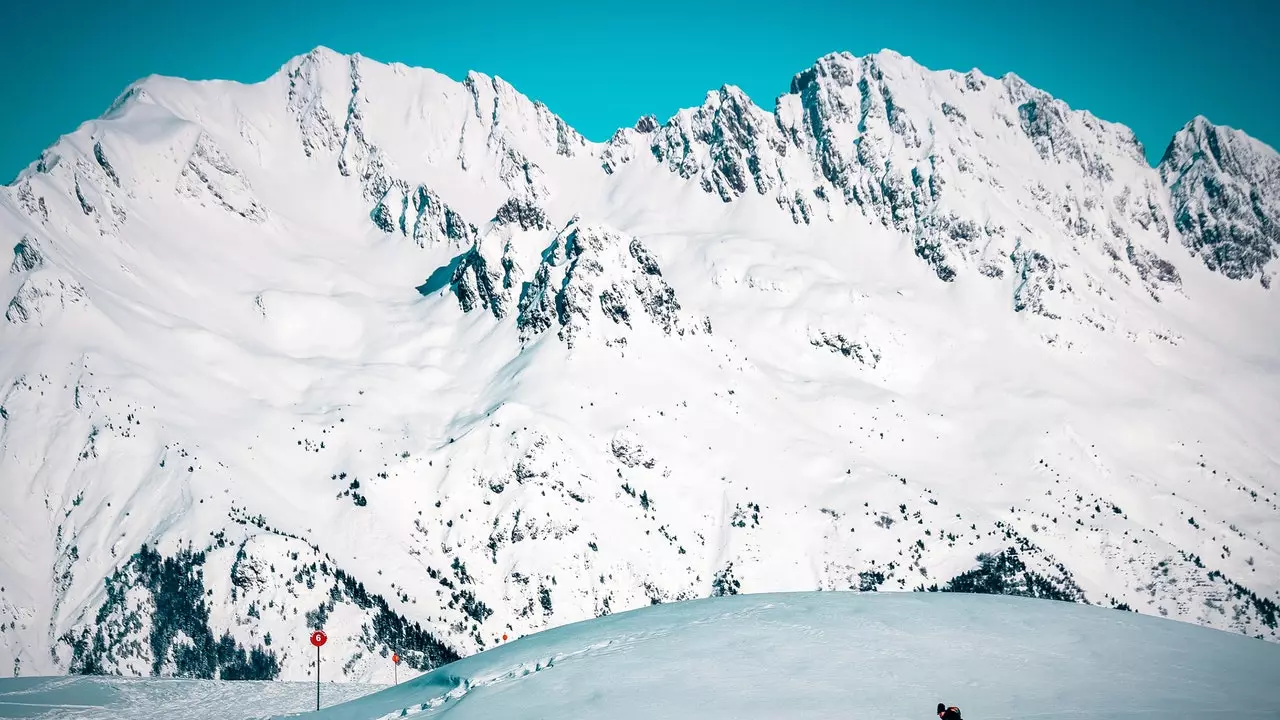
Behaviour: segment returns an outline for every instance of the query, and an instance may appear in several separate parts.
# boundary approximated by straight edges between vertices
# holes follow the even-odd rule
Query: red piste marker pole
[[[316,672],[316,710],[320,710],[320,664],[321,660],[320,651],[321,646],[327,641],[327,636],[322,630],[315,630],[310,637],[310,641],[316,648],[317,655]]]
[[[398,685],[398,665],[401,660],[400,656],[396,653],[392,653],[393,667],[393,676],[395,680],[395,684]]]

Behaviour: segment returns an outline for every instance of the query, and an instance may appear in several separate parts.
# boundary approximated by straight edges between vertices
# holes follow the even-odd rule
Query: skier
[[[940,720],[962,720],[959,708],[954,706],[948,706],[943,703],[939,703],[937,706],[937,714]]]

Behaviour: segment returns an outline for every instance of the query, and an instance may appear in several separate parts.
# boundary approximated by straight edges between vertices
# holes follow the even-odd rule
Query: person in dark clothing
[[[937,714],[940,720],[962,720],[959,708],[954,706],[948,706],[943,703],[938,703],[937,708]]]

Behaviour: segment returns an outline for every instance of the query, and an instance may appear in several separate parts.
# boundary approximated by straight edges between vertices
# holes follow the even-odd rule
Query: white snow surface
[[[881,718],[891,720],[932,717],[937,701],[960,707],[965,718],[989,720],[1022,718],[1112,720],[1177,716],[1201,718],[1276,718],[1274,689],[1280,680],[1280,646],[1149,616],[1046,600],[959,594],[786,593],[697,600],[643,609],[545,631],[465,659],[383,691],[302,717],[330,720],[369,720],[398,717],[449,718],[609,718],[645,720],[663,718]]]
[[[128,675],[182,674],[190,633],[160,634],[167,607],[129,561],[143,547],[205,551],[199,574],[209,633],[276,653],[282,680],[313,678],[309,626],[322,617],[339,679],[389,683],[392,650],[424,670],[432,665],[386,618],[403,617],[463,657],[512,636],[649,604],[740,591],[911,589],[941,584],[1012,548],[1029,570],[1072,597],[1273,639],[1280,576],[1280,294],[1271,289],[1274,223],[1246,211],[1185,238],[1169,190],[1128,129],[1071,109],[1015,77],[928,70],[895,53],[826,56],[796,77],[770,113],[729,85],[663,124],[647,118],[603,144],[590,142],[500,79],[471,74],[461,84],[434,72],[315,50],[256,85],[151,77],[134,84],[107,113],[61,139],[0,193],[0,243],[15,250],[0,292],[0,500],[0,673],[27,676],[87,668]],[[1280,205],[1263,180],[1277,164],[1275,150],[1197,119],[1177,140],[1178,207],[1221,208],[1212,188],[1260,194],[1258,214]],[[1225,136],[1231,159],[1204,166],[1205,145]],[[385,603],[385,612],[336,579],[336,568]],[[1216,250],[1237,241],[1246,263]]]
[[[1119,719],[1167,716],[1243,718],[1275,718],[1273,689],[1280,678],[1280,647],[1254,639],[1138,614],[1053,601],[969,594],[841,593],[785,593],[713,598],[645,608],[539,632],[388,687],[323,683],[322,712],[298,712],[314,703],[313,684],[89,677],[0,679],[0,717],[97,719],[182,717],[203,720],[282,716],[340,720],[370,720],[399,717],[444,718],[823,718],[925,718],[939,700],[960,707],[967,718]]]
[[[313,682],[225,681],[169,678],[135,678],[92,676],[30,677],[0,679],[0,718],[30,718],[80,720],[169,720],[173,718],[189,718],[203,720],[245,720],[268,717],[314,706],[316,689]],[[385,686],[353,683],[322,683],[321,704],[342,702],[380,690]]]

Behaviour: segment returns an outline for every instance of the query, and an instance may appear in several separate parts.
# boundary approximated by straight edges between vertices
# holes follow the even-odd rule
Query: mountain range
[[[1017,77],[930,70],[897,53],[827,55],[797,75],[769,111],[729,84],[663,122],[650,115],[597,144],[499,78],[472,73],[459,82],[434,72],[316,48],[258,84],[150,77],[131,85],[103,115],[60,139],[0,192],[0,238],[14,254],[0,281],[0,543],[0,667],[16,676],[65,672],[304,680],[316,670],[310,631],[326,630],[326,679],[387,682],[392,651],[421,671],[540,629],[650,604],[710,596],[787,590],[988,592],[1060,599],[1137,611],[1276,640],[1280,583],[1280,296],[1273,287],[1280,236],[1280,154],[1242,132],[1196,117],[1174,136],[1154,169],[1132,130],[1068,106]]]

